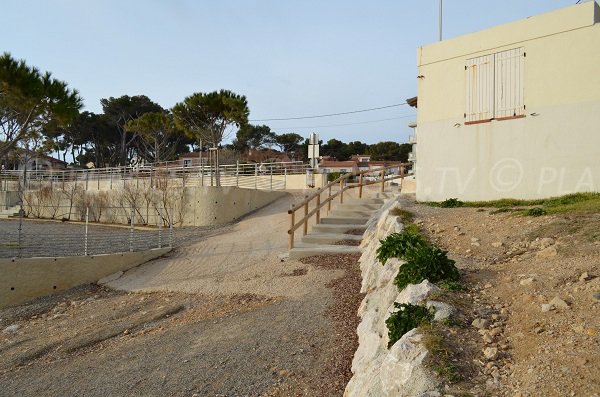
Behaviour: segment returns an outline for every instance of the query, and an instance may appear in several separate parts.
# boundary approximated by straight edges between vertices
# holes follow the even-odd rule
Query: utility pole
[[[442,31],[443,25],[443,0],[439,0],[439,41],[442,41],[443,39]]]

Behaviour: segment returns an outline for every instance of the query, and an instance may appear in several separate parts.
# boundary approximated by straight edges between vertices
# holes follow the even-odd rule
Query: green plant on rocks
[[[453,208],[462,207],[464,204],[465,203],[461,201],[456,198],[450,198],[440,203],[440,207],[445,208]]]
[[[440,249],[440,248],[429,245],[424,245],[407,251],[404,257],[407,263],[403,264],[393,282],[401,292],[407,285],[420,283],[426,279],[433,283],[437,283],[443,281],[450,282],[458,282],[460,278],[459,272],[455,265],[455,262],[447,257],[447,252]]]
[[[380,241],[380,245],[376,251],[376,257],[384,266],[389,258],[395,258],[404,259],[408,252],[412,251],[428,244],[427,242],[414,224],[408,224],[401,233],[392,233],[384,239]]]
[[[536,217],[542,216],[547,214],[547,212],[544,208],[540,207],[535,207],[527,210],[526,215]]]
[[[387,347],[389,348],[401,338],[405,334],[415,328],[428,324],[430,324],[434,317],[434,309],[429,309],[423,306],[408,304],[404,304],[394,303],[396,311],[392,313],[386,321],[386,325],[388,329],[389,342]]]

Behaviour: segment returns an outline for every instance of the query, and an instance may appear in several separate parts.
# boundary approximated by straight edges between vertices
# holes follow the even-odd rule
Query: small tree
[[[239,126],[247,123],[249,112],[245,96],[241,96],[227,90],[222,90],[209,93],[196,93],[184,99],[184,101],[175,105],[172,110],[175,120],[176,125],[184,130],[194,139],[207,143],[213,147],[217,147],[224,139],[228,127],[235,126]]]
[[[27,66],[24,60],[14,60],[9,53],[4,53],[0,58],[0,159],[5,158],[9,152],[22,143],[26,143],[33,139],[40,140],[45,133],[49,133],[67,125],[78,113],[83,104],[81,98],[76,90],[70,90],[65,82],[54,79],[49,72],[42,74],[37,68]]]
[[[175,126],[172,116],[161,112],[150,112],[130,121],[126,125],[126,130],[132,132],[139,134],[141,144],[143,153],[141,154],[147,159],[156,162],[164,161],[172,157],[175,151],[177,142],[177,136],[181,135]]]

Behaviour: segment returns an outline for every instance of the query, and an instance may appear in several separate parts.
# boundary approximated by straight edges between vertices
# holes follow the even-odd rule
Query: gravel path
[[[356,348],[355,329],[358,321],[356,314],[360,300],[360,278],[356,257],[346,256],[308,259],[303,261],[281,260],[279,255],[286,252],[287,207],[296,198],[289,196],[233,225],[214,231],[199,241],[190,241],[170,257],[154,261],[129,272],[112,284],[113,289],[86,287],[11,309],[0,310],[0,329],[17,324],[18,330],[13,333],[0,333],[0,396],[266,396],[277,397],[300,396],[341,396],[350,373],[351,358]]]

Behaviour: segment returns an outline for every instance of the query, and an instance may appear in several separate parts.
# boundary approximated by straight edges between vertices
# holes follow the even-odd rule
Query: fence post
[[[284,169],[284,190],[288,189],[287,188],[287,166],[285,166]]]
[[[163,208],[159,208],[159,216],[158,225],[159,229],[158,240],[158,248],[162,248],[162,232],[163,214]]]
[[[307,200],[308,199],[308,195],[305,196],[304,211],[304,218],[303,231],[303,235],[307,235],[308,227],[308,212],[309,204]]]
[[[255,177],[255,190],[257,189],[257,185],[258,173],[258,166],[255,162],[255,173],[254,171]]]
[[[343,185],[344,181],[343,179],[341,180],[340,181],[340,204],[343,204],[344,186]]]
[[[169,246],[172,248],[174,245],[174,239],[173,220],[173,212],[174,212],[173,208],[170,208],[169,227]]]
[[[273,167],[271,164],[270,171],[270,190],[273,190]]]
[[[295,219],[295,212],[293,209],[293,205],[290,207],[292,208],[291,213],[291,223],[289,232],[289,241],[288,246],[290,250],[294,248],[294,237],[295,229],[294,231]]]
[[[332,202],[331,198],[332,194],[331,193],[332,189],[331,186],[329,186],[328,191],[328,214],[331,210],[331,200]]]
[[[88,233],[89,213],[89,207],[86,207],[85,227],[84,249],[84,256],[88,256]]]
[[[322,192],[318,191],[318,195],[316,197],[317,212],[316,213],[316,224],[320,224],[320,211],[321,197],[321,193]]]
[[[130,227],[129,246],[129,251],[132,252],[133,252],[133,241],[134,233],[135,213],[135,209],[132,209],[131,214],[130,223]]]
[[[360,174],[359,179],[359,198],[362,198],[363,188],[363,174]]]
[[[112,170],[113,169],[109,170],[110,180],[110,190],[112,190],[113,180],[113,174]]]
[[[385,169],[382,169],[380,175],[381,173],[381,187],[380,191],[383,193],[385,189]]]
[[[18,237],[18,257],[22,259],[22,226],[23,214],[24,212],[22,204],[20,205],[19,216]]]
[[[237,160],[236,163],[236,187],[239,187],[239,160]]]

